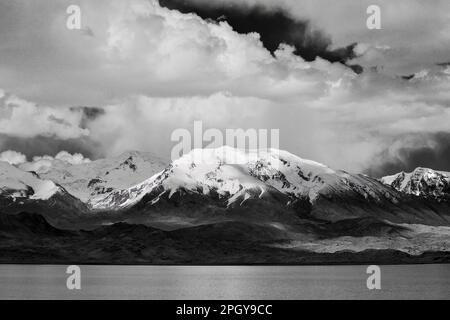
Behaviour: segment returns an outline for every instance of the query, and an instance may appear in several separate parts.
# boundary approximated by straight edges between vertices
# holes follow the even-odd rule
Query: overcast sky
[[[128,150],[150,151],[169,159],[171,147],[170,136],[175,128],[192,129],[194,120],[202,120],[205,127],[224,128],[280,128],[280,147],[304,158],[315,160],[336,168],[378,176],[421,166],[450,171],[450,1],[398,0],[394,1],[328,0],[160,0],[110,1],[58,1],[0,0],[0,151],[12,150],[1,157],[55,156],[63,150],[93,159],[115,155]],[[67,7],[73,3],[81,7],[82,30],[66,29]],[[375,3],[381,7],[381,30],[370,30],[366,27],[367,7]]]

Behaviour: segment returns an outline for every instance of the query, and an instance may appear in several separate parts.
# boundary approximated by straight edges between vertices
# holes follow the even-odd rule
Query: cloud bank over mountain
[[[243,2],[232,2],[214,1],[208,2],[202,1],[158,0],[161,5],[170,9],[178,10],[183,13],[194,13],[206,20],[215,21],[225,21],[236,31],[241,34],[255,33],[259,34],[263,46],[273,54],[279,48],[281,44],[286,44],[294,47],[294,54],[298,55],[306,61],[313,61],[318,57],[331,62],[340,62],[344,64],[350,59],[357,57],[353,49],[357,44],[352,44],[342,48],[330,49],[332,42],[330,38],[318,29],[314,29],[309,21],[296,18],[289,14],[287,10],[281,6],[279,7],[268,8],[266,5],[257,3],[251,4]],[[361,72],[361,68],[357,66],[353,66],[354,71]]]
[[[312,5],[307,1],[245,1],[246,5],[232,6],[218,0],[208,2],[197,0],[184,2],[193,13],[183,13],[163,6],[179,1],[135,1],[79,1],[84,31],[68,30],[65,26],[68,1],[35,3],[24,1],[0,1],[0,151],[17,150],[30,157],[46,154],[53,156],[64,150],[91,158],[115,155],[130,149],[149,150],[168,157],[171,148],[170,133],[177,128],[191,129],[194,120],[202,120],[208,128],[280,128],[280,147],[307,158],[352,171],[365,171],[382,175],[396,172],[399,167],[438,165],[433,169],[450,170],[450,163],[432,160],[449,148],[450,98],[450,70],[447,64],[436,65],[450,58],[449,2],[439,1],[433,4],[416,1],[381,1],[383,29],[372,31],[365,27],[367,3],[324,1],[324,6]],[[272,30],[264,26],[265,21],[278,21],[283,28]],[[350,65],[361,65],[365,71],[357,75]],[[255,16],[251,23],[246,24],[243,17]],[[227,10],[224,15],[217,16],[221,10]],[[428,156],[417,156],[427,150]]]
[[[49,168],[53,166],[53,161],[57,160],[62,162],[68,165],[75,165],[84,164],[92,161],[79,153],[72,154],[66,151],[61,151],[57,153],[54,157],[49,155],[37,156],[33,157],[29,162],[26,155],[16,151],[11,150],[7,150],[0,153],[0,161],[6,162],[12,165],[19,166],[22,170],[29,171],[40,171],[44,168]]]

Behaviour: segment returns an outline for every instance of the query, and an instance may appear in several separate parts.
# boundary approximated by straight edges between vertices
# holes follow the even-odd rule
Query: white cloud
[[[287,9],[288,13],[296,18],[309,20],[316,27],[323,31],[331,37],[334,47],[342,47],[354,42],[367,44],[374,48],[391,47],[392,49],[381,59],[377,60],[378,65],[384,66],[385,71],[391,74],[409,74],[430,66],[437,62],[447,61],[450,55],[450,48],[448,44],[450,40],[450,2],[446,0],[423,1],[419,0],[375,0],[339,0],[321,0],[317,1],[303,0],[188,0],[199,3],[203,6],[212,6],[216,4],[234,2],[236,6],[244,4],[261,4],[270,8],[281,6]],[[368,6],[377,4],[381,10],[382,30],[369,30],[365,24],[368,17],[366,10]],[[358,61],[368,67],[373,66],[373,60],[366,64],[364,59]]]
[[[41,156],[37,156],[33,157],[33,161],[48,160],[59,160],[65,162],[69,164],[74,165],[91,162],[91,160],[87,158],[85,158],[82,154],[78,153],[76,153],[72,154],[66,151],[61,151],[58,153],[53,157],[47,155]]]
[[[52,167],[53,165],[53,160],[51,159],[47,159],[41,158],[41,159],[29,162],[22,163],[17,166],[24,171],[35,172],[39,174],[48,172]]]
[[[33,157],[32,161],[27,162],[23,161],[24,162],[17,163],[22,170],[29,171],[33,171],[38,173],[42,173],[46,172],[56,165],[75,165],[92,162],[91,160],[84,157],[81,153],[76,153],[72,154],[66,151],[59,151],[54,157],[49,155],[37,156]]]
[[[332,77],[333,73],[352,72],[339,64],[317,63],[314,67],[292,54],[292,49],[284,47],[279,50],[276,59],[264,48],[257,33],[237,34],[225,21],[218,24],[205,21],[193,14],[188,15],[162,8],[155,1],[135,0],[110,2],[98,1],[81,1],[80,6],[85,14],[89,13],[89,25],[96,37],[86,37],[65,29],[64,15],[60,15],[60,9],[47,3],[42,6],[28,5],[21,7],[20,13],[25,21],[30,20],[30,24],[24,23],[11,30],[9,18],[4,12],[0,24],[0,32],[9,32],[19,38],[28,33],[30,28],[38,28],[41,41],[37,42],[34,38],[21,42],[12,36],[7,38],[1,46],[8,47],[0,63],[0,86],[26,99],[47,105],[102,105],[135,94],[170,97],[196,95],[206,95],[227,91],[239,96],[253,96],[272,98],[307,98],[324,90],[323,78]],[[46,16],[51,22],[33,20],[35,16]],[[36,64],[47,68],[36,68]]]
[[[107,155],[114,155],[128,149],[149,150],[168,156],[174,143],[170,142],[170,135],[173,130],[180,127],[192,130],[194,120],[203,120],[204,126],[222,129],[230,128],[257,128],[280,129],[281,147],[301,156],[325,163],[333,167],[354,171],[364,170],[372,164],[376,156],[389,147],[392,142],[412,134],[425,134],[449,131],[450,109],[446,104],[450,99],[450,76],[442,72],[433,73],[433,77],[415,81],[408,81],[374,72],[359,76],[358,78],[343,76],[334,82],[330,82],[327,89],[314,95],[314,99],[278,101],[280,100],[235,96],[228,93],[219,93],[209,96],[170,98],[158,98],[141,96],[125,100],[121,103],[105,107],[105,115],[90,123],[91,138],[97,141],[101,141]]]
[[[83,136],[88,135],[89,131],[80,127],[82,116],[82,110],[73,110],[66,108],[56,108],[41,106],[31,102],[24,100],[13,95],[4,95],[0,100],[0,133],[12,136],[29,138],[34,137],[39,135],[49,137],[55,137],[63,139],[77,138]]]
[[[26,162],[27,160],[25,155],[16,151],[8,150],[0,153],[0,161],[8,162],[9,164],[16,165]]]
[[[220,129],[236,127],[263,127],[269,125],[265,118],[272,104],[269,100],[250,97],[236,97],[228,93],[221,92],[208,96],[199,96],[176,98],[159,98],[140,96],[127,99],[121,103],[104,107],[106,113],[89,124],[91,138],[96,141],[101,141],[107,156],[116,155],[126,150],[138,150],[153,151],[168,156],[173,145],[170,139],[172,131],[178,128],[185,128],[191,131],[195,120],[202,120],[205,126]]]

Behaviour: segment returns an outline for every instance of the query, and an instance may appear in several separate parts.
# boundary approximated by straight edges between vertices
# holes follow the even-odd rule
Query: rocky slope
[[[0,194],[5,197],[9,198],[13,201],[18,201],[25,198],[33,200],[47,200],[56,194],[64,192],[62,188],[56,185],[53,181],[41,179],[37,174],[30,172],[26,172],[17,168],[16,167],[5,162],[0,162]]]
[[[70,194],[66,189],[50,180],[42,179],[39,175],[34,172],[25,172],[5,162],[0,162],[0,212],[7,213],[16,213],[22,211],[26,211],[42,213],[46,217],[53,223],[63,227],[71,227],[73,221],[81,221],[86,215],[89,210],[85,204],[77,198]]]
[[[449,263],[450,259],[448,244],[438,231],[433,231],[433,240],[421,249],[409,250],[417,231],[406,227],[366,220],[347,221],[345,226],[333,223],[314,226],[301,243],[292,240],[290,235],[273,227],[237,222],[226,222],[166,231],[142,225],[119,223],[89,231],[68,231],[55,228],[39,215],[23,213],[12,215],[0,214],[0,263],[77,264],[225,264],[368,264],[417,263]],[[379,247],[359,236],[359,232],[370,234],[377,240],[390,237],[392,242],[397,241],[395,250],[386,247],[386,242]],[[351,250],[342,249],[343,240],[335,236],[345,237],[346,242],[351,242]],[[332,243],[338,243],[340,247],[332,247]],[[440,251],[432,249],[441,247]],[[315,229],[317,233],[311,231]]]
[[[420,167],[409,173],[402,172],[391,176],[382,177],[381,181],[386,184],[391,186],[397,190],[412,195],[426,197],[433,197],[439,199],[450,198],[450,173],[446,172],[437,171],[430,169]]]
[[[96,203],[101,201],[110,194],[117,190],[131,187],[156,174],[164,169],[164,162],[157,157],[149,153],[144,153],[135,151],[123,153],[117,157],[107,159],[103,159],[86,163],[74,165],[58,160],[42,160],[31,167],[27,164],[21,166],[22,171],[31,169],[43,179],[48,179],[64,187],[70,194],[79,199],[90,207],[95,207]]]

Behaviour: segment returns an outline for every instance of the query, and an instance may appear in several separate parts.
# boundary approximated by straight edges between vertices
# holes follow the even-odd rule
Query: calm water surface
[[[366,286],[366,266],[90,266],[81,266],[81,290],[67,290],[66,285],[66,266],[42,265],[0,265],[0,299],[450,299],[450,265],[429,265],[381,266],[382,277],[381,282],[382,290],[368,290]]]

